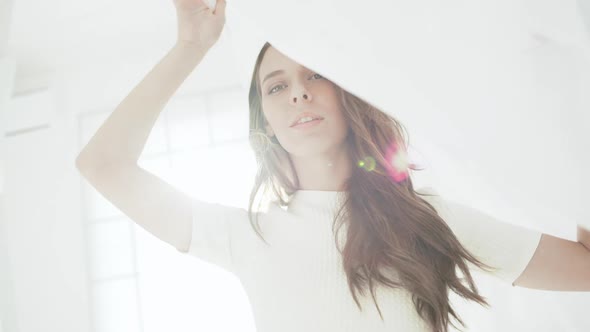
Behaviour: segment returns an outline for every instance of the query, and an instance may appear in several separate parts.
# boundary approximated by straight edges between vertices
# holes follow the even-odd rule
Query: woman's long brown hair
[[[490,307],[485,298],[479,294],[466,263],[468,261],[481,268],[494,269],[478,260],[463,247],[432,205],[417,195],[426,195],[415,191],[409,175],[393,179],[391,161],[392,145],[399,152],[406,151],[408,145],[404,128],[397,120],[336,85],[342,104],[344,115],[350,127],[347,139],[351,153],[352,173],[346,184],[345,202],[335,215],[333,229],[338,223],[338,232],[345,223],[347,227],[346,245],[342,251],[336,239],[336,245],[343,258],[343,266],[351,293],[358,307],[362,310],[356,292],[365,293],[364,289],[368,284],[374,302],[382,320],[382,314],[375,298],[375,282],[393,288],[403,287],[411,293],[413,302],[418,313],[432,328],[433,332],[447,332],[449,323],[456,327],[450,320],[451,314],[462,326],[466,326],[449,303],[448,288],[462,297]],[[249,95],[250,117],[250,143],[255,152],[258,167],[254,185],[251,192],[248,212],[251,225],[265,243],[259,231],[257,212],[254,223],[253,214],[254,201],[260,197],[259,207],[263,199],[277,199],[280,205],[286,206],[298,186],[298,178],[288,154],[275,137],[270,138],[264,134],[265,119],[262,111],[260,85],[258,74],[263,57],[270,44],[266,43],[260,51],[253,72]],[[381,271],[392,269],[397,272],[398,280],[393,280]],[[373,164],[369,172],[354,161],[362,161]],[[458,278],[456,271],[457,266],[465,278]],[[411,163],[407,169],[418,170]],[[466,279],[468,288],[461,282]]]

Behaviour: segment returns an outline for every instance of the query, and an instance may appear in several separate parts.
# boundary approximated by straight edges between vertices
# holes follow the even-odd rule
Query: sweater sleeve
[[[498,269],[491,273],[496,277],[514,286],[514,282],[523,272],[533,256],[543,233],[536,230],[508,223],[494,217],[479,210],[437,195],[438,196],[422,196],[437,209],[438,213],[451,229],[461,244],[473,255],[481,261]],[[437,193],[430,188],[424,190],[430,194]]]
[[[235,274],[232,245],[235,240],[237,223],[243,222],[247,217],[247,213],[244,209],[196,200],[193,200],[192,207],[192,222],[191,241],[188,252],[186,253],[213,264],[227,271]]]

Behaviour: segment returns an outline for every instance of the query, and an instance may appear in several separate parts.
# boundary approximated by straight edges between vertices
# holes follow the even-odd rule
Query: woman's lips
[[[324,118],[320,116],[311,112],[309,112],[305,111],[305,112],[300,113],[292,123],[290,127],[291,127],[295,126],[298,121],[304,118],[309,117],[313,119],[322,119]]]
[[[310,121],[301,124],[297,124],[291,127],[291,128],[298,129],[304,129],[308,128],[313,127],[319,124],[324,119],[318,119]]]

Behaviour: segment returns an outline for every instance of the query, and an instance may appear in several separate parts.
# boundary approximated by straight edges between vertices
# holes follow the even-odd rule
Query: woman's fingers
[[[226,2],[225,0],[217,0],[215,8],[213,13],[216,15],[218,15],[225,16]]]

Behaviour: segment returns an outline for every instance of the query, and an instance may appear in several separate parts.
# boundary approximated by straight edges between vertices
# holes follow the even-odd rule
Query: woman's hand
[[[214,9],[209,8],[203,0],[173,0],[176,10],[178,22],[178,35],[177,41],[180,43],[194,45],[199,47],[208,49],[216,43],[220,36],[225,23],[225,16],[226,0],[218,0]]]

